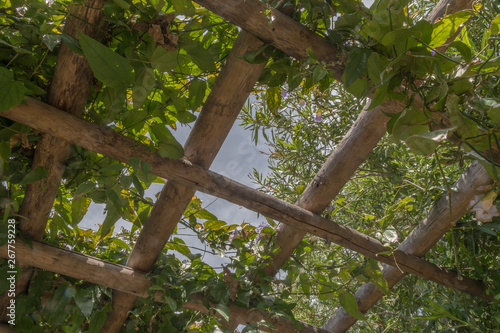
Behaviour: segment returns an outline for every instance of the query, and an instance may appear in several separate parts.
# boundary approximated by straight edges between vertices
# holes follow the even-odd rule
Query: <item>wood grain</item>
[[[265,63],[256,65],[244,61],[236,57],[248,51],[254,51],[259,49],[264,43],[243,30],[239,35],[217,79],[187,140],[184,148],[186,157],[191,163],[195,163],[204,168],[209,168],[233,125],[239,113],[263,70]],[[144,226],[126,265],[146,272],[150,271],[183,214],[197,189],[190,185],[176,183],[168,181],[162,190]],[[102,332],[119,332],[135,302],[135,296],[113,291],[113,310],[109,313]]]
[[[80,253],[43,243],[33,242],[31,248],[20,239],[16,239],[16,260],[24,265],[32,266],[59,274],[107,287],[137,297],[150,297],[148,293],[149,288],[152,284],[148,277],[140,271],[126,266],[112,263]],[[298,331],[295,327],[295,323],[282,317],[255,309],[242,308],[233,304],[229,304],[231,319],[244,325],[262,320],[272,323],[276,329],[268,332],[284,332],[325,333],[329,331],[305,323],[301,323],[305,328]],[[183,308],[216,315],[204,306],[201,294],[194,294],[189,296],[194,300],[182,303]],[[164,303],[162,297],[164,292],[156,291],[152,297],[158,302]],[[7,244],[0,248],[0,257],[8,258]],[[0,327],[0,331],[12,332],[5,325]]]
[[[42,165],[47,171],[47,177],[27,186],[21,209],[19,213],[20,218],[20,229],[35,240],[41,240],[44,234],[48,218],[53,206],[70,151],[71,144],[45,133],[37,143],[32,165],[32,170]],[[58,51],[57,62],[48,97],[49,104],[76,116],[81,116],[90,90],[90,86],[93,74],[84,56],[74,53],[63,42]],[[98,37],[103,20],[102,12],[103,0],[85,0],[85,2],[71,4],[63,33],[76,38],[78,30],[92,37]],[[26,267],[16,282],[16,295],[26,290],[32,275],[32,270]],[[0,296],[0,318],[5,320],[6,310],[9,299],[5,293]]]
[[[53,135],[127,164],[134,157],[149,163],[153,174],[197,189],[201,191],[224,199],[294,227],[326,239],[341,246],[392,266],[396,266],[407,272],[466,293],[490,300],[492,295],[487,295],[484,285],[479,281],[459,277],[456,273],[447,271],[421,259],[398,250],[390,256],[378,254],[388,250],[379,241],[347,227],[339,225],[316,214],[253,189],[196,165],[188,165],[179,160],[169,160],[161,157],[147,146],[108,129],[77,118],[33,99],[28,99],[27,104],[19,105],[7,111],[1,111],[0,115],[25,124],[38,130],[48,132]]]

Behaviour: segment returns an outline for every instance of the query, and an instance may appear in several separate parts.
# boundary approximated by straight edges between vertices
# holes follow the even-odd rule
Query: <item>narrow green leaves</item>
[[[126,59],[95,40],[83,34],[79,34],[80,44],[95,77],[101,81],[107,86],[119,89],[125,88],[130,83],[134,80],[133,69],[129,62]]]

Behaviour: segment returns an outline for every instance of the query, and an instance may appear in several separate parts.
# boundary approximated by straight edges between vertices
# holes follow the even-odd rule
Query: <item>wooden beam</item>
[[[456,190],[452,194],[442,197],[429,213],[398,247],[398,249],[406,253],[420,257],[432,248],[442,237],[447,232],[453,227],[455,221],[467,212],[470,203],[476,195],[484,193],[484,187],[492,183],[492,181],[485,169],[478,163],[474,162],[453,186]],[[366,283],[359,288],[355,294],[358,304],[359,311],[365,313],[381,299],[384,295],[373,283]],[[334,314],[325,324],[324,328],[336,333],[340,332],[344,332],[352,326],[357,320],[348,314],[345,310],[341,309]],[[390,289],[406,275],[394,267],[384,265],[382,273],[388,284]]]
[[[16,260],[19,264],[36,267],[42,269],[117,290],[138,297],[149,297],[148,290],[152,283],[145,274],[138,270],[125,266],[112,263],[83,254],[58,247],[38,242],[32,242],[32,248],[20,239],[16,239]],[[328,331],[308,324],[297,322],[303,325],[305,329],[297,330],[293,322],[282,317],[276,316],[264,311],[242,308],[229,303],[230,315],[231,319],[243,325],[264,320],[269,322],[276,326],[274,330],[266,329],[270,332],[293,332],[316,333],[327,333]],[[204,307],[201,294],[192,294],[193,301],[183,302],[182,308],[214,315],[217,314]],[[0,247],[0,257],[8,259],[8,250],[7,245]],[[153,297],[157,302],[164,302],[162,291],[156,291]],[[0,329],[7,329],[6,325],[2,325]]]
[[[321,214],[349,180],[362,162],[364,161],[386,132],[386,124],[389,118],[381,112],[382,106],[369,111],[362,110],[356,122],[334,150],[320,170],[309,184],[296,202],[297,206],[317,214]],[[274,252],[269,259],[265,261],[263,269],[266,274],[272,276],[278,272],[307,233],[288,224],[281,224],[276,234],[276,247],[279,251]]]
[[[433,208],[426,219],[419,224],[400,245],[398,248],[408,253],[421,257],[451,228],[450,215],[454,222],[465,213],[470,201],[482,185],[490,184],[491,180],[483,168],[476,164],[468,168],[455,185],[460,190],[459,194],[454,193],[451,198],[445,196]],[[454,13],[469,8],[473,3],[469,0],[441,0],[434,8],[426,19],[430,22],[434,22],[445,15]],[[384,295],[374,284],[368,283],[361,286],[355,294],[358,304],[359,311],[365,313],[381,299]],[[354,324],[357,320],[341,308],[325,323],[324,327],[334,332],[344,332]],[[384,265],[382,273],[391,288],[404,277],[403,273],[392,267]],[[452,216],[449,210],[449,200],[452,200]],[[448,42],[454,40],[454,35]]]
[[[19,216],[21,216],[20,225],[21,230],[35,240],[41,240],[44,234],[48,218],[53,206],[70,151],[71,144],[45,133],[37,143],[37,147],[33,158],[32,169],[42,166],[47,170],[47,178],[29,185],[27,187]],[[85,57],[74,53],[63,42],[59,48],[56,67],[48,96],[48,104],[79,117],[82,113],[87,100],[93,75]],[[84,0],[86,1],[71,4],[64,28],[64,34],[77,38],[78,31],[95,38],[99,33],[103,20],[102,10],[103,0]],[[16,283],[16,295],[25,291],[32,276],[32,270],[26,267]],[[4,292],[0,297],[0,318],[6,321],[6,312],[10,299]]]
[[[193,0],[197,3],[201,5],[230,22],[249,32],[263,41],[272,44],[278,49],[291,56],[297,59],[305,59],[310,58],[306,50],[312,51],[318,61],[322,61],[326,63],[333,72],[336,79],[340,82],[344,71],[344,65],[339,59],[337,55],[337,51],[329,41],[310,30],[306,27],[285,14],[268,6],[267,3],[255,0],[227,0],[223,1],[215,0]]]
[[[77,118],[38,101],[28,98],[26,104],[21,104],[7,111],[1,111],[0,115],[25,124],[41,131],[48,132],[53,135],[127,164],[134,157],[149,163],[153,174],[188,186],[192,186],[203,192],[214,195],[304,231],[326,239],[339,245],[389,265],[399,267],[404,271],[484,299],[491,300],[492,296],[486,294],[486,288],[481,282],[463,277],[399,250],[394,251],[391,256],[379,254],[389,250],[380,242],[353,229],[343,226],[304,209],[270,196],[198,166],[184,163],[180,160],[171,160],[161,157],[156,153],[150,151],[150,147],[119,134],[109,129]]]
[[[237,39],[193,128],[184,147],[186,158],[189,162],[197,164],[204,168],[209,168],[264,68],[266,63],[254,65],[242,60],[237,57],[248,51],[254,51],[259,49],[264,43],[243,30]],[[147,272],[152,269],[156,259],[163,250],[165,245],[196,191],[194,187],[168,181],[162,190],[143,228],[131,254],[127,262],[128,266]],[[135,302],[135,296],[121,292],[115,291],[113,295],[113,310],[109,313],[102,332],[119,332]]]

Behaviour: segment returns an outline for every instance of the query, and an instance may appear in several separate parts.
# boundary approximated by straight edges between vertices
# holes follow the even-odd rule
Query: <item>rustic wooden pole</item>
[[[447,196],[443,197],[437,205],[433,207],[428,217],[419,224],[402,243],[399,248],[408,253],[421,257],[453,226],[450,222],[449,200],[452,200],[453,221],[457,220],[463,214],[474,194],[483,185],[488,184],[491,180],[483,168],[476,165],[467,170],[461,178],[457,181],[456,186],[461,189],[460,193],[453,195],[451,199]],[[358,304],[358,310],[365,313],[383,297],[383,293],[372,283],[367,283],[360,287],[355,294]],[[472,3],[470,0],[441,0],[434,8],[427,18],[428,22],[434,22],[446,14],[451,14],[469,8]],[[358,320],[351,316],[343,309],[339,309],[323,326],[334,332],[344,332]],[[390,289],[405,276],[398,270],[388,266],[384,266],[382,273],[387,281]],[[452,37],[451,42],[456,37]],[[440,211],[445,211],[439,215]]]
[[[279,221],[328,240],[346,248],[387,264],[398,267],[404,271],[469,294],[489,300],[492,296],[486,294],[485,286],[479,281],[459,277],[456,273],[448,271],[402,251],[397,250],[390,256],[379,254],[389,250],[378,241],[355,230],[335,223],[316,214],[248,187],[196,165],[189,165],[179,160],[170,160],[150,151],[148,146],[121,135],[107,128],[93,124],[60,111],[50,106],[28,97],[27,104],[21,104],[7,111],[1,111],[0,115],[25,124],[41,131],[48,132],[53,135],[127,164],[134,157],[149,163],[153,174],[189,186],[193,186],[200,191],[217,196]]]
[[[138,297],[150,297],[148,290],[152,283],[143,272],[129,267],[109,262],[83,254],[58,247],[38,242],[32,242],[31,246],[25,243],[20,239],[16,239],[16,259],[21,265],[31,266],[96,284],[116,290]],[[231,319],[243,325],[264,320],[275,326],[274,330],[264,327],[260,327],[270,332],[328,333],[328,331],[308,324],[299,322],[305,328],[297,330],[293,322],[285,318],[255,309],[241,308],[233,304],[228,304]],[[204,306],[202,295],[198,294],[191,295],[192,301],[182,303],[182,308],[217,315]],[[156,302],[164,302],[162,291],[157,291],[152,295]],[[8,258],[8,247],[5,245],[0,248],[0,257]],[[3,325],[0,329],[7,329],[8,325]]]
[[[264,43],[243,30],[239,35],[227,60],[188,138],[184,148],[186,157],[190,162],[205,168],[209,168],[233,125],[240,111],[265,67],[265,63],[255,65],[236,58],[248,51],[254,51],[259,49]],[[181,184],[168,181],[164,187],[147,220],[128,260],[126,265],[145,272],[150,271],[177,224],[196,191],[192,185]],[[136,296],[117,291],[113,291],[113,310],[109,313],[102,332],[119,332],[135,301]]]
[[[454,222],[467,212],[469,205],[475,195],[484,193],[484,187],[492,183],[492,181],[485,169],[479,163],[474,162],[453,186],[456,190],[452,194],[442,197],[429,213],[398,247],[398,249],[406,253],[420,257],[430,250],[454,224]],[[385,295],[373,283],[366,283],[359,288],[355,294],[358,304],[358,311],[365,313],[381,299]],[[325,324],[323,327],[333,332],[344,332],[352,326],[357,320],[342,309],[336,312]],[[406,275],[394,267],[384,265],[382,273],[387,282],[390,289]]]
[[[46,225],[66,166],[66,160],[70,152],[71,144],[45,133],[38,142],[32,165],[32,170],[42,165],[47,171],[47,178],[27,186],[20,213],[20,229],[35,240],[41,240],[44,234]],[[92,77],[92,72],[84,56],[74,53],[63,42],[59,49],[55,70],[48,97],[48,104],[76,116],[81,116],[89,94]],[[71,5],[64,29],[65,34],[77,38],[77,31],[81,32],[92,37],[98,36],[103,22],[102,8],[104,0],[86,0]],[[26,267],[16,282],[16,295],[26,290],[32,275],[32,271]],[[7,306],[10,300],[6,293],[0,295],[0,319],[5,320]]]

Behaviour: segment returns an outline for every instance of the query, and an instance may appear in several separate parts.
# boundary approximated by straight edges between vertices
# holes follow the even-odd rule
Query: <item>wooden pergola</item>
[[[384,263],[383,275],[391,288],[408,273],[489,301],[493,298],[483,283],[446,270],[420,258],[467,212],[468,203],[492,181],[482,166],[474,162],[453,186],[457,189],[451,201],[446,194],[391,255],[385,255],[388,249],[378,240],[324,218],[320,215],[336,196],[386,132],[386,124],[389,119],[384,113],[397,113],[406,107],[402,101],[389,100],[369,112],[363,110],[354,124],[294,205],[257,191],[209,170],[210,166],[266,64],[250,64],[237,57],[247,52],[257,50],[266,42],[297,59],[308,59],[307,49],[311,49],[319,61],[325,62],[338,80],[342,77],[344,66],[330,42],[287,16],[294,9],[287,6],[273,12],[272,25],[265,14],[266,5],[257,0],[194,0],[199,4],[242,29],[183,148],[190,161],[163,158],[147,146],[106,128],[81,119],[91,86],[92,72],[84,57],[74,53],[64,44],[60,46],[57,64],[47,104],[31,98],[0,115],[44,133],[37,145],[32,167],[44,166],[48,173],[46,179],[28,185],[20,214],[20,228],[34,240],[31,248],[20,240],[16,244],[16,261],[24,267],[16,286],[16,292],[21,293],[27,289],[35,269],[39,268],[104,286],[113,289],[113,310],[109,313],[102,332],[119,332],[138,297],[147,297],[151,282],[145,273],[150,272],[196,191],[207,193],[244,207],[281,222],[276,235],[276,244],[280,249],[264,266],[265,273],[271,277],[278,272],[308,232],[368,257]],[[41,242],[65,167],[64,162],[74,144],[127,164],[135,157],[152,165],[150,173],[168,179],[145,224],[125,266],[115,264]],[[245,309],[229,303],[230,315],[229,328],[265,320],[273,324],[275,328],[263,327],[261,329],[276,332],[344,332],[357,320],[342,310],[336,312],[321,329],[302,322],[304,329],[297,329],[293,321],[254,309]],[[85,0],[83,4],[73,4],[65,26],[65,34],[75,37],[78,30],[96,39],[103,21],[102,10],[103,0]],[[366,312],[385,295],[373,283],[366,283],[356,293],[359,311]],[[471,4],[469,0],[441,0],[428,19],[432,22],[438,18],[466,8]],[[182,303],[183,308],[209,313],[202,301],[202,295],[195,294],[190,302]],[[4,293],[0,298],[0,314],[5,322],[9,297]],[[0,248],[1,257],[7,258],[7,245]],[[158,291],[154,296],[155,300],[162,302],[162,293]],[[416,94],[414,102],[417,107],[423,103]],[[0,327],[0,332],[12,330],[5,325]]]

